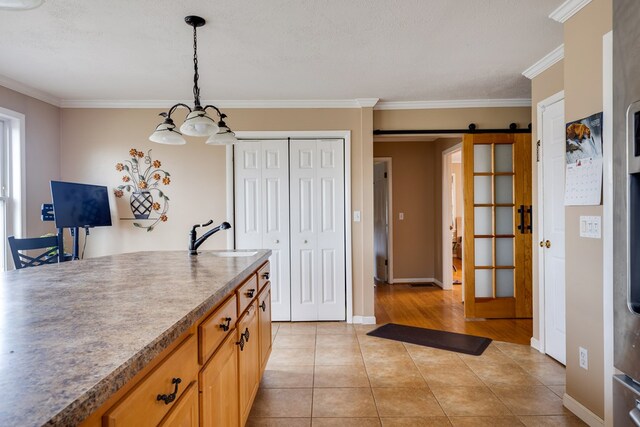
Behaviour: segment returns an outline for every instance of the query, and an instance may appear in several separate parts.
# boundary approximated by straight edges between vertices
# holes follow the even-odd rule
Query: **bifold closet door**
[[[288,170],[289,156],[287,140],[263,140],[259,141],[244,141],[234,146],[235,176],[235,232],[237,249],[272,249],[270,273],[272,300],[272,320],[277,321],[291,321],[290,301],[289,230],[289,175]]]
[[[344,156],[344,145],[342,140],[290,140],[291,267],[291,319],[295,321],[336,320],[346,320],[345,262],[345,231]]]

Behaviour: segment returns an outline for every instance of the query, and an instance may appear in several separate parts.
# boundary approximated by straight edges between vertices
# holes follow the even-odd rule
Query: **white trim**
[[[8,89],[12,90],[39,100],[55,106],[60,107],[61,103],[60,99],[44,91],[36,89],[14,80],[4,76],[0,76],[0,85]]]
[[[352,321],[347,323],[360,324],[376,324],[376,320],[375,316],[353,316]]]
[[[572,397],[565,393],[563,397],[563,404],[566,408],[591,427],[600,427],[604,426],[604,421]]]
[[[211,104],[215,105],[219,108],[232,109],[236,108],[259,109],[314,108],[362,108],[357,99],[339,99],[337,100],[205,100],[201,101],[203,105]],[[190,106],[194,100],[103,100],[99,99],[89,100],[73,100],[65,99],[60,102],[62,108],[153,108],[166,109],[180,101]],[[372,102],[371,100],[378,98],[362,98],[363,102]]]
[[[545,353],[545,287],[544,276],[545,272],[543,259],[544,255],[543,249],[536,245],[533,247],[538,247],[538,295],[538,311],[537,315],[538,327],[538,346],[536,347],[540,352]],[[538,234],[538,241],[544,241],[543,206],[544,206],[543,171],[543,164],[542,160],[543,146],[541,144],[538,154],[540,160],[537,164],[537,179],[538,197],[536,209],[537,213],[537,222],[536,226]],[[547,107],[564,99],[564,90],[563,90],[541,101],[537,105],[537,135],[539,140],[542,141],[543,129],[543,113]]]
[[[544,352],[543,348],[541,351],[541,344],[539,340],[533,337],[531,337],[530,344],[531,347],[537,350],[542,353],[544,353]]]
[[[450,227],[451,213],[451,178],[450,158],[452,153],[463,150],[461,142],[443,151],[441,160],[442,164],[442,197],[441,218],[442,236],[441,240],[442,248],[442,281],[439,285],[445,290],[451,290],[453,287],[453,273],[452,269],[453,263],[452,245],[450,240],[445,239],[446,235],[451,233]]]
[[[602,236],[603,240],[603,310],[604,352],[604,399],[605,403],[604,420],[607,427],[613,426],[613,391],[612,378],[615,373],[613,347],[614,349],[613,278],[614,273],[613,266],[613,155],[612,149],[613,135],[613,43],[612,32],[603,35],[603,142],[603,198]]]
[[[552,51],[546,55],[534,64],[522,72],[522,75],[529,79],[532,79],[548,69],[553,65],[560,61],[564,59],[564,44],[562,44],[556,48]]]
[[[524,99],[519,98],[515,99],[482,99],[460,100],[446,100],[424,101],[383,101],[378,103],[373,110],[400,110],[423,109],[442,109],[465,108],[479,108],[502,107],[531,107],[531,99]]]
[[[393,267],[393,185],[392,162],[392,157],[374,157],[374,163],[376,160],[381,161],[387,164],[387,169],[388,179],[387,183],[388,187],[387,191],[388,199],[388,209],[389,219],[387,240],[388,250],[388,271],[387,284],[394,284]]]
[[[358,98],[354,101],[362,108],[371,108],[375,106],[378,102],[380,98]]]
[[[236,228],[235,220],[234,207],[235,203],[234,196],[234,165],[233,146],[228,145],[225,147],[226,169],[225,177],[226,179],[226,215],[229,222],[233,221],[232,227]],[[235,249],[235,232],[230,233],[226,233],[227,237],[227,249]]]
[[[345,131],[235,131],[237,139],[268,139],[291,138],[328,138],[344,139],[345,171],[345,233],[346,255],[345,265],[346,283],[346,323],[353,323],[353,261],[352,238],[351,201],[351,131]],[[226,168],[230,169],[230,164],[227,162]],[[231,179],[231,185],[233,188],[233,179]]]
[[[549,18],[561,23],[564,23],[574,15],[591,2],[591,0],[567,0],[562,4],[549,15]]]

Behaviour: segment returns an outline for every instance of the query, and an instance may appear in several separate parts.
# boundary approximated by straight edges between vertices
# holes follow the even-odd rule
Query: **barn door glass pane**
[[[489,176],[474,176],[474,204],[491,204],[492,200],[491,177]]]
[[[486,173],[491,172],[491,145],[474,145],[474,173]]]
[[[495,172],[498,173],[513,172],[512,144],[495,144]]]
[[[514,269],[500,269],[496,271],[496,297],[514,297]]]
[[[486,297],[493,297],[493,269],[477,269],[475,272],[475,296],[481,298]]]
[[[475,229],[474,234],[477,235],[492,235],[492,207],[474,207],[474,225]]]
[[[512,204],[514,199],[513,194],[513,175],[509,175],[505,176],[495,176],[495,188],[496,195],[495,199],[497,204]]]

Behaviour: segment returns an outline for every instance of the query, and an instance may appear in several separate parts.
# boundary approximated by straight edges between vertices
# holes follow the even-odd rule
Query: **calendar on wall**
[[[566,156],[565,187],[565,206],[592,205],[600,205],[602,193],[603,160],[602,135],[602,113],[597,113],[587,118],[566,124]]]

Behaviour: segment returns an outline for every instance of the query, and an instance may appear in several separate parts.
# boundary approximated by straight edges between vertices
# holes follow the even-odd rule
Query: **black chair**
[[[58,237],[54,236],[18,239],[13,236],[9,236],[8,241],[11,250],[15,268],[19,269],[47,264],[59,263],[59,254]],[[45,251],[36,256],[32,256],[19,251],[29,251],[38,249],[45,249]]]

